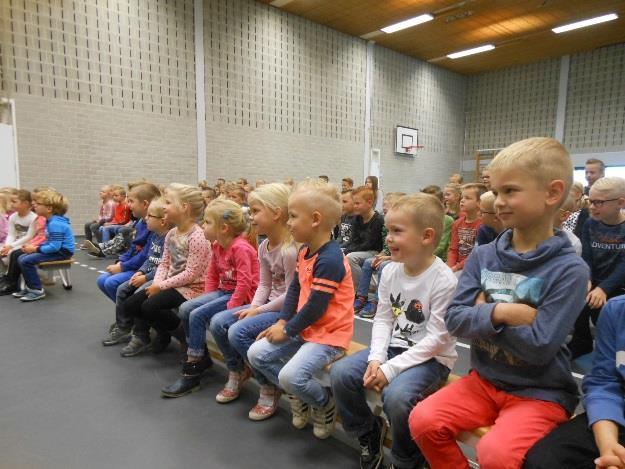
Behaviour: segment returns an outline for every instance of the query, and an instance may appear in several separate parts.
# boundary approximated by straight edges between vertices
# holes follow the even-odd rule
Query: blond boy
[[[304,428],[309,418],[309,407],[312,407],[314,435],[319,438],[327,438],[331,434],[335,419],[335,407],[330,390],[314,378],[315,373],[344,353],[349,346],[353,331],[353,314],[352,305],[354,294],[349,266],[337,243],[331,240],[330,233],[339,220],[341,210],[338,193],[334,187],[319,180],[308,180],[298,185],[288,201],[289,216],[288,225],[295,241],[304,244],[298,255],[297,274],[289,287],[281,313],[285,317],[259,335],[259,340],[248,349],[248,359],[253,368],[289,394],[293,416],[292,423],[298,429]]]
[[[94,237],[97,242],[101,242],[99,228],[105,223],[110,222],[114,215],[115,203],[112,197],[111,185],[104,185],[100,190],[99,196],[101,201],[98,216],[84,225],[85,241],[93,242]],[[86,249],[86,245],[82,245],[82,249]]]
[[[590,218],[585,222],[582,233],[582,257],[591,269],[591,289],[586,298],[587,304],[576,322],[573,337],[569,345],[573,359],[592,351],[592,337],[590,331],[589,318],[596,322],[601,309],[609,298],[622,294],[625,283],[625,216],[623,212],[625,205],[625,180],[618,177],[605,177],[597,180],[591,187],[589,195],[590,209]]]
[[[477,245],[487,244],[495,239],[499,233],[503,231],[503,226],[497,217],[496,210],[494,206],[495,196],[491,190],[481,195],[479,205],[480,214],[482,223],[478,230],[476,240]]]
[[[585,302],[589,271],[581,258],[575,254],[565,234],[560,231],[554,233],[553,218],[569,192],[573,171],[570,155],[560,143],[550,138],[530,138],[513,144],[501,151],[489,165],[498,218],[507,229],[492,243],[476,247],[466,264],[445,319],[446,325],[452,335],[471,342],[471,373],[450,384],[417,405],[409,418],[411,433],[432,469],[468,468],[469,464],[455,440],[460,432],[486,426],[492,427],[480,440],[476,449],[480,468],[487,469],[520,469],[528,449],[554,427],[568,419],[578,403],[578,388],[571,374],[570,360],[564,342]]]

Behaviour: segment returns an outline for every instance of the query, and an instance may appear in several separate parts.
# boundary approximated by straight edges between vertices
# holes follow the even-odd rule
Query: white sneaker
[[[320,439],[327,439],[332,433],[334,428],[336,417],[335,405],[332,397],[330,397],[327,404],[321,408],[312,408],[313,422],[313,430],[314,436]]]
[[[289,393],[288,397],[291,408],[292,414],[292,424],[295,428],[299,429],[303,429],[307,425],[309,418],[309,406],[304,402],[295,396],[290,394]]]

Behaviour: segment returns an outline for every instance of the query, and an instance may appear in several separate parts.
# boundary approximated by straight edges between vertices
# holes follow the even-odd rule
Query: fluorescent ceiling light
[[[597,24],[617,19],[619,15],[612,13],[601,16],[561,26],[551,29],[555,33],[560,33]]]
[[[408,19],[403,21],[380,29],[384,32],[388,34],[392,33],[415,26],[429,21],[433,20],[433,16],[429,14],[422,14],[422,15]]]
[[[495,46],[491,44],[486,45],[470,49],[463,51],[452,53],[446,56],[451,59],[455,59],[483,52],[488,51],[495,49]]]

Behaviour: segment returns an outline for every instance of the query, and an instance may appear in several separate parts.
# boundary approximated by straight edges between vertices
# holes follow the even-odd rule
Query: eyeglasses
[[[602,207],[605,203],[613,201],[619,200],[619,198],[613,198],[615,199],[599,200],[594,200],[590,199],[587,201],[591,204],[589,205],[593,205],[598,208]]]
[[[480,210],[481,213],[484,214],[496,215],[496,212],[491,212]]]
[[[152,215],[153,214],[147,214],[148,219],[149,218],[153,218],[160,219],[164,218],[164,217]]]

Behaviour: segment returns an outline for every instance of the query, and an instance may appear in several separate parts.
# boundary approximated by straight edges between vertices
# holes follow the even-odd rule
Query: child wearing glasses
[[[586,300],[587,304],[577,320],[572,340],[568,345],[573,359],[591,352],[593,345],[589,322],[590,317],[596,323],[599,313],[609,298],[622,294],[625,283],[625,215],[622,211],[625,207],[625,179],[617,177],[603,177],[593,184],[589,192],[590,218],[585,222],[582,233],[582,256],[591,270],[591,284]]]

